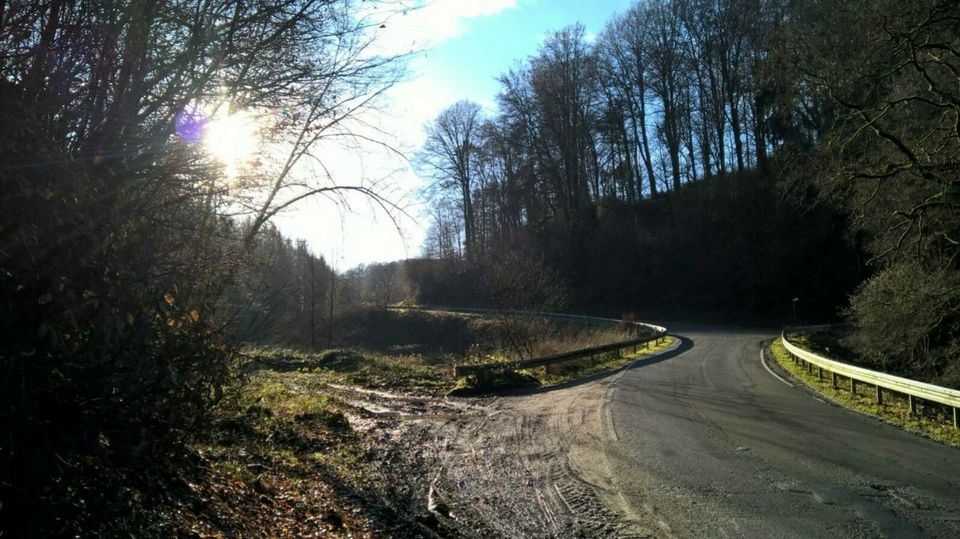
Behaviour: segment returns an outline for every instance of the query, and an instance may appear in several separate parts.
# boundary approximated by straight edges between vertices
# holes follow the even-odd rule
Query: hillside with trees
[[[537,52],[500,76],[495,110],[465,100],[452,104],[425,127],[425,144],[411,160],[428,185],[429,229],[421,258],[338,271],[304,242],[286,239],[270,220],[307,197],[361,193],[381,208],[396,209],[373,183],[336,181],[319,150],[331,142],[371,143],[363,116],[403,74],[404,57],[379,54],[370,31],[381,28],[353,0],[243,0],[21,1],[0,2],[0,445],[0,536],[117,536],[150,529],[159,538],[173,517],[150,513],[155,501],[191,499],[191,482],[169,476],[184,469],[209,471],[191,443],[216,438],[215,413],[235,413],[217,424],[265,452],[273,444],[357,463],[339,443],[352,437],[328,401],[311,396],[309,413],[283,408],[301,386],[330,388],[314,379],[258,380],[254,397],[240,397],[252,346],[284,347],[307,355],[382,338],[382,349],[416,346],[369,329],[391,318],[378,310],[399,303],[561,310],[770,325],[841,320],[850,327],[843,343],[867,366],[960,388],[960,13],[954,0],[639,0],[593,37],[578,23],[547,35]],[[241,161],[217,160],[199,142],[200,132],[217,120],[233,129],[253,116],[262,145]],[[413,316],[397,324],[435,340],[470,325],[460,320],[428,330]],[[423,372],[405,355],[382,360],[388,374]],[[312,463],[296,485],[335,482]],[[243,490],[257,510],[263,484]],[[338,352],[321,356],[349,364],[357,356]],[[360,496],[346,487],[337,496]]]
[[[443,111],[427,129],[427,140],[418,157],[422,174],[432,179],[427,194],[435,203],[422,266],[433,265],[416,286],[424,302],[497,304],[485,278],[518,257],[563,285],[572,304],[589,309],[642,309],[668,316],[799,322],[845,319],[855,328],[848,342],[866,361],[899,372],[957,383],[958,310],[957,249],[958,117],[958,18],[951,2],[799,2],[644,0],[610,20],[595,40],[579,24],[561,29],[546,37],[538,52],[501,77],[496,110],[461,101]]]

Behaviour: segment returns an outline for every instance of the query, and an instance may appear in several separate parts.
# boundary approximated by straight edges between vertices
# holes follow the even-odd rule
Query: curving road
[[[760,360],[760,344],[769,334],[739,330],[682,327],[670,329],[683,336],[680,347],[662,360],[625,371],[606,390],[604,455],[619,511],[637,520],[656,523],[659,535],[753,537],[960,537],[960,450],[947,447],[824,402],[800,388],[788,386],[765,369]]]
[[[421,498],[445,510],[436,511],[441,535],[489,537],[960,537],[960,449],[944,446],[824,402],[800,387],[790,387],[765,369],[760,359],[760,344],[776,332],[671,325],[680,342],[674,349],[639,361],[630,368],[563,387],[471,403],[473,411],[438,421],[416,421],[405,430],[408,446],[417,447],[417,458],[429,471],[429,485],[421,481]]]

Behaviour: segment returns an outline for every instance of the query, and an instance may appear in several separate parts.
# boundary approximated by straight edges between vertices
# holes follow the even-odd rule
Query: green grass
[[[319,530],[325,536],[369,536],[367,519],[356,512],[357,502],[352,492],[373,492],[380,485],[373,458],[375,445],[367,433],[352,430],[345,413],[353,410],[351,405],[331,395],[324,376],[295,370],[261,368],[249,372],[225,391],[225,397],[211,412],[211,426],[196,433],[188,446],[194,453],[195,463],[183,476],[184,492],[175,502],[176,525],[191,533],[171,533],[177,536],[256,536],[265,529],[273,530],[277,536],[301,537]],[[331,525],[324,515],[334,515],[337,525]],[[226,533],[196,531],[224,529]]]
[[[283,476],[285,481],[305,477],[316,471],[318,466],[345,474],[355,474],[354,465],[366,456],[360,436],[354,432],[344,414],[351,407],[329,393],[326,379],[309,372],[263,370],[250,374],[246,381],[232,388],[227,397],[214,411],[214,426],[209,435],[198,441],[194,448],[201,451],[210,462],[211,468],[220,475],[251,485],[259,484],[265,477]]]
[[[286,370],[310,375],[310,380],[319,384],[338,384],[439,395],[478,387],[478,383],[451,377],[454,363],[498,363],[515,360],[519,357],[535,357],[599,346],[632,338],[635,334],[620,327],[581,327],[574,324],[551,324],[538,320],[524,322],[520,329],[526,348],[524,354],[498,346],[480,347],[466,357],[448,353],[439,358],[417,353],[380,353],[369,350],[329,350],[321,352],[307,352],[273,347],[251,348],[245,351],[245,356],[263,359],[260,365],[254,361],[251,365],[262,370]],[[669,340],[648,350],[641,347],[636,355],[605,354],[592,361],[588,359],[572,361],[562,366],[504,373],[484,382],[482,386],[553,385],[619,367],[645,354],[652,353],[668,345]],[[263,387],[264,392],[279,391],[283,388]],[[495,341],[495,332],[488,337]]]
[[[393,356],[366,354],[367,360],[362,363],[358,369],[343,374],[341,381],[346,384],[389,389],[405,389],[431,393],[444,393],[452,387],[453,383],[449,373],[449,368],[442,366],[424,364],[421,357],[415,355]]]
[[[191,444],[216,476],[240,482],[252,488],[260,489],[265,479],[282,476],[285,483],[313,472],[310,454],[325,454],[336,465],[342,462],[335,457],[345,446],[356,452],[359,443],[343,413],[345,405],[325,391],[322,383],[309,373],[261,370],[251,374],[245,382],[229,388],[225,398],[213,411],[213,426]]]
[[[311,382],[322,385],[339,384],[434,395],[468,393],[479,388],[534,385],[543,386],[555,385],[621,367],[629,362],[670,345],[674,341],[668,338],[659,345],[640,347],[636,354],[603,354],[596,357],[570,361],[565,364],[526,371],[497,373],[477,379],[454,379],[452,373],[456,364],[501,363],[523,358],[537,357],[601,346],[634,338],[638,335],[636,328],[620,325],[596,327],[573,323],[549,321],[538,317],[503,320],[495,318],[478,318],[466,333],[478,340],[468,346],[452,345],[431,348],[417,345],[399,347],[382,343],[353,349],[339,349],[311,352],[275,347],[252,347],[245,350],[243,356],[249,359],[248,370],[254,372],[270,370],[306,374]],[[435,322],[443,317],[413,313],[421,319],[415,327],[406,329],[420,337],[430,337],[425,329],[430,323],[440,326],[444,335],[464,331]],[[263,399],[283,399],[288,388],[266,385],[261,390]],[[398,324],[409,317],[403,313],[389,312],[387,318]],[[368,315],[379,320],[384,314]],[[393,328],[400,334],[402,328]]]
[[[313,376],[307,373],[293,372],[281,373],[269,371],[261,371],[251,376],[247,383],[238,388],[236,396],[238,407],[244,410],[253,410],[259,415],[272,418],[293,419],[309,416],[322,417],[335,413],[339,404],[337,400],[323,391],[322,384]]]
[[[251,484],[259,479],[259,475],[251,471],[249,467],[244,462],[230,458],[226,458],[225,460],[213,462],[213,469],[218,473],[229,478],[246,483]]]
[[[856,395],[850,392],[849,379],[841,378],[838,389],[833,387],[830,375],[825,371],[823,380],[819,379],[815,369],[813,373],[808,372],[802,365],[795,364],[778,337],[769,347],[770,353],[777,362],[796,379],[836,404],[877,417],[889,423],[948,445],[960,447],[960,429],[955,429],[952,424],[952,415],[946,408],[936,404],[921,404],[919,416],[911,416],[907,397],[883,391],[883,404],[876,404],[874,387],[862,383],[858,384]],[[798,339],[797,345],[803,345],[803,339]]]

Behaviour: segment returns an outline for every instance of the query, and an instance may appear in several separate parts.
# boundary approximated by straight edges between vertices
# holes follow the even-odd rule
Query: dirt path
[[[590,381],[552,390],[487,399],[431,399],[356,392],[342,396],[371,412],[367,418],[351,418],[351,423],[381,430],[395,449],[386,459],[397,473],[407,474],[410,488],[407,510],[418,513],[426,509],[431,516],[419,519],[440,536],[489,537],[644,537],[669,535],[647,514],[621,515],[607,507],[623,508],[609,470],[606,454],[616,436],[604,411],[611,385],[619,375],[615,373]]]
[[[958,537],[960,510],[957,481],[960,461],[955,450],[830,405],[771,376],[759,362],[763,332],[695,327],[671,349],[636,362],[632,368],[565,387],[489,399],[393,398],[372,394],[356,395],[390,411],[368,414],[393,417],[390,430],[382,429],[392,477],[407,490],[398,490],[396,507],[439,537],[837,537]]]

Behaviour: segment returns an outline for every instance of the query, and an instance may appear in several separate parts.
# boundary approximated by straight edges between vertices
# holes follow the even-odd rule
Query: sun
[[[259,126],[256,118],[248,112],[238,111],[238,112],[218,114],[206,125],[203,139],[203,143],[210,155],[214,157],[224,165],[227,176],[234,177],[238,174],[240,168],[254,159],[260,148],[261,143]]]

